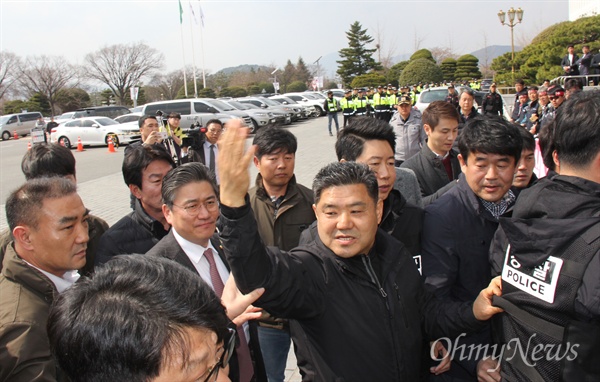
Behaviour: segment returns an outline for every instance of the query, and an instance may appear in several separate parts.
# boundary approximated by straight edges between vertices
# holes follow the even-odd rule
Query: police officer
[[[455,108],[458,108],[459,102],[459,98],[458,94],[455,89],[453,84],[451,82],[448,86],[448,93],[446,97],[445,101],[452,104]]]
[[[484,115],[502,115],[503,102],[500,94],[496,92],[497,86],[495,82],[490,85],[488,94],[484,98],[482,104],[482,110]]]
[[[384,120],[387,118],[387,114],[389,107],[388,97],[384,90],[383,86],[379,85],[377,89],[377,93],[373,94],[373,103],[375,115],[376,119]]]
[[[331,128],[332,124],[332,119],[335,123],[336,127],[336,133],[339,132],[339,127],[338,116],[337,114],[339,110],[339,105],[337,100],[333,96],[333,92],[328,90],[327,94],[327,98],[325,101],[323,106],[326,111],[327,109],[328,121],[328,126],[329,136],[333,136]]]
[[[357,96],[354,100],[355,110],[355,115],[360,116],[365,116],[367,112],[368,99],[364,96],[364,92],[363,89],[359,88]]]
[[[352,96],[352,90],[346,90],[345,95],[340,101],[340,105],[344,117],[344,121],[343,126],[344,127],[348,124],[355,113],[356,110]]]

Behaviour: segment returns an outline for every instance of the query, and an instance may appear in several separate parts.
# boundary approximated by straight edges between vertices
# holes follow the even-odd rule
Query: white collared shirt
[[[39,271],[47,277],[55,286],[59,294],[62,293],[70,287],[81,277],[77,270],[66,271],[62,278],[48,272],[39,268],[24,260],[25,263]]]
[[[185,239],[178,234],[173,226],[171,229],[176,240],[188,257],[196,269],[198,273],[206,283],[210,285],[214,291],[214,287],[210,275],[210,266],[208,260],[205,258],[204,253],[208,248],[212,249],[216,265],[223,284],[225,284],[229,277],[229,272],[218,253],[209,239],[207,248],[194,243],[193,243]]]
[[[210,168],[210,147],[212,144],[207,139],[204,143],[203,147],[204,151],[205,165]],[[220,184],[218,173],[218,163],[217,158],[219,150],[218,149],[218,145],[214,144],[215,166],[214,165],[215,170],[216,182],[218,184]]]

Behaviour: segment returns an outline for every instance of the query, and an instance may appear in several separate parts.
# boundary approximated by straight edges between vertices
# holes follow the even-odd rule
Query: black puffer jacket
[[[425,290],[411,257],[402,244],[380,229],[377,233],[374,247],[368,255],[358,255],[348,259],[338,257],[317,238],[312,244],[296,248],[285,254],[274,247],[264,247],[256,229],[256,224],[248,204],[244,207],[233,209],[222,205],[221,226],[221,237],[224,249],[238,286],[244,294],[257,287],[265,287],[266,292],[255,304],[281,317],[289,318],[299,366],[304,381],[415,381],[419,379],[424,332],[428,338],[456,335],[462,331],[476,329],[482,324],[474,318],[471,303],[455,304],[439,301]]]
[[[115,256],[123,254],[143,254],[147,252],[169,232],[164,229],[163,225],[146,214],[139,202],[136,200],[134,211],[122,218],[112,226],[101,236],[99,245],[96,253],[95,264],[98,265],[104,264]]]

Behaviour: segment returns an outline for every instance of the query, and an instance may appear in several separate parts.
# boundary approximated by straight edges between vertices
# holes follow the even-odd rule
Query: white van
[[[38,119],[43,117],[40,112],[28,112],[26,113],[22,113],[5,115],[0,117],[0,132],[2,140],[7,140],[13,137],[15,130],[18,136],[24,137],[29,134],[32,128],[34,128]]]

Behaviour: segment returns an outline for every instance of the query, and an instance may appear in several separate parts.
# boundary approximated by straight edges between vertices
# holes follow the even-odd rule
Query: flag
[[[180,24],[182,24],[183,20],[183,8],[182,10],[181,0],[179,0],[179,4],[180,20]]]
[[[199,6],[200,18],[202,27],[204,27],[204,15],[200,4],[200,0],[198,0]]]
[[[197,26],[198,24],[195,13],[192,6],[191,2],[187,2],[189,3],[190,10],[194,21]]]

